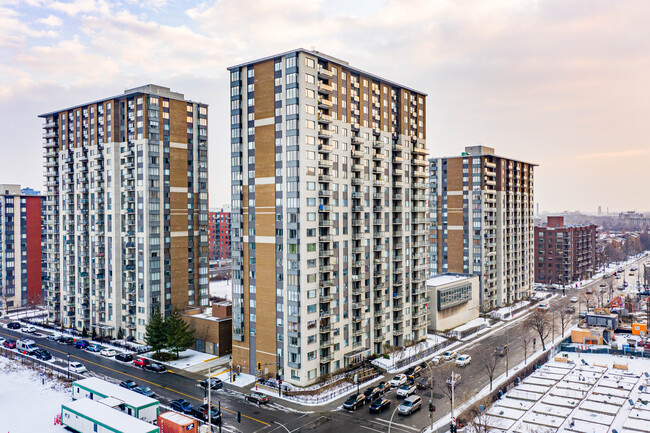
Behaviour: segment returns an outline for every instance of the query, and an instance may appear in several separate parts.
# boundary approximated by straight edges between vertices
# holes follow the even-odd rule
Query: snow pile
[[[217,281],[210,281],[209,284],[210,296],[214,296],[223,298],[232,299],[232,280],[221,280]]]
[[[407,365],[404,365],[398,368],[395,368],[396,363],[414,356],[435,346],[447,340],[447,339],[441,336],[432,334],[428,334],[426,340],[417,344],[389,354],[386,359],[383,355],[371,362],[373,364],[389,373],[393,373],[404,370],[410,367],[432,358],[437,354],[441,353],[449,349],[450,345],[441,349],[425,357],[416,359]]]

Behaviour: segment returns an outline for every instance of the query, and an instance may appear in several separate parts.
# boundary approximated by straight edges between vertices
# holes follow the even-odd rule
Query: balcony
[[[319,82],[318,87],[318,93],[323,94],[329,95],[333,91],[333,87],[329,85],[322,82]]]
[[[327,99],[323,98],[319,98],[318,101],[318,107],[324,109],[328,109],[332,108],[333,104],[333,102]]]
[[[326,79],[330,79],[334,76],[333,72],[329,70],[322,66],[319,66],[318,71],[318,77],[321,78]]]

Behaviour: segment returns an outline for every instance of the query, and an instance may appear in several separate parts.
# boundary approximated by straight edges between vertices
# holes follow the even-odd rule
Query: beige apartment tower
[[[466,147],[461,156],[430,159],[429,203],[431,227],[430,243],[431,275],[446,273],[472,273],[480,276],[480,302],[483,311],[509,304],[530,296],[534,283],[534,229],[533,170],[536,165],[494,155],[494,149],[483,146]]]
[[[184,309],[186,305],[208,306],[207,105],[186,100],[183,95],[154,84],[126,90],[124,94],[43,114],[46,200],[45,211],[47,272],[46,299],[50,321],[65,327],[106,335],[130,337],[143,341],[147,320],[155,307],[167,316],[174,308]]]
[[[232,179],[233,316],[233,368],[238,371],[271,375],[300,386],[315,382],[318,377],[357,363],[373,353],[384,353],[387,346],[400,346],[426,337],[426,277],[428,269],[426,203],[427,163],[425,141],[425,94],[352,67],[348,63],[319,52],[300,49],[230,67]]]

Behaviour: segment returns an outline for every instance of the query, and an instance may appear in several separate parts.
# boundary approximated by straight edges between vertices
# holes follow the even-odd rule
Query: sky
[[[185,94],[186,98],[209,104],[209,152],[210,206],[216,207],[229,202],[229,159],[228,66],[298,48],[314,49],[349,62],[353,66],[427,93],[427,145],[431,156],[458,156],[466,146],[481,144],[495,148],[498,155],[540,164],[535,173],[535,200],[543,211],[579,210],[584,212],[633,210],[649,212],[650,121],[650,3],[646,0],[454,0],[224,0],[200,2],[165,0],[66,1],[40,0],[0,0],[0,181],[43,189],[42,124],[39,114],[123,93],[127,89],[154,82]]]

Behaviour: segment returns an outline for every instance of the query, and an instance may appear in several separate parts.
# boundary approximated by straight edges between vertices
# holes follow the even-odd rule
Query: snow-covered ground
[[[404,359],[406,359],[430,348],[446,340],[444,337],[432,334],[428,334],[426,340],[413,346],[388,354],[388,358],[380,357],[372,361],[373,364],[385,370],[390,373],[397,371],[406,369],[413,365],[417,365],[423,361],[432,358],[437,352],[430,355],[422,359],[414,360],[411,364],[402,366],[398,369],[394,369],[395,363]],[[447,349],[440,349],[440,353]]]
[[[61,425],[54,425],[55,418],[61,413],[61,404],[71,400],[70,389],[61,383],[50,379],[29,368],[24,367],[15,361],[0,357],[0,381],[2,385],[0,389],[0,428],[2,432],[15,433],[57,433],[66,431]]]
[[[227,368],[222,371],[212,375],[212,376],[220,379],[226,383],[230,383],[238,387],[246,387],[256,382],[256,376],[244,373],[237,373],[236,375],[235,382],[232,382],[232,374],[231,369]]]
[[[209,283],[210,291],[210,295],[229,299],[230,301],[232,298],[232,280],[220,280],[218,281],[210,281]]]
[[[189,349],[184,351],[179,352],[179,359],[168,361],[162,362],[155,359],[155,362],[163,364],[171,368],[175,368],[173,367],[184,369],[197,365],[209,360],[215,359],[217,357],[214,355]],[[154,352],[149,352],[143,356],[153,359],[151,356]]]

